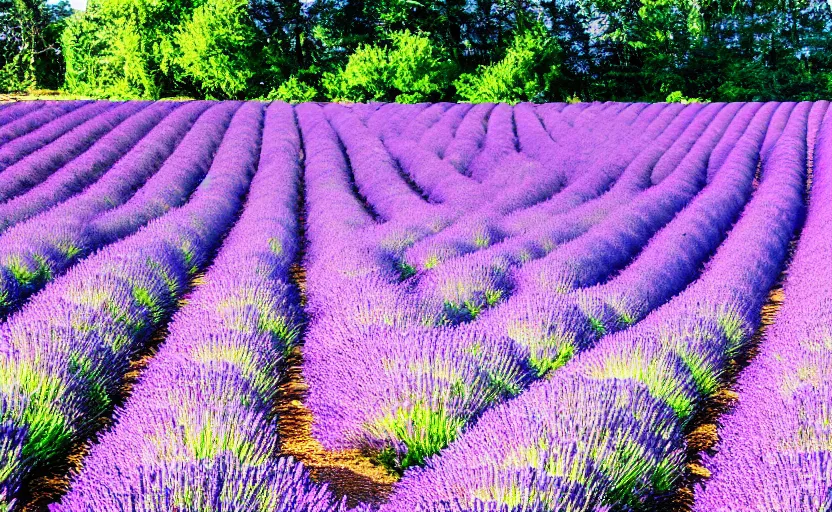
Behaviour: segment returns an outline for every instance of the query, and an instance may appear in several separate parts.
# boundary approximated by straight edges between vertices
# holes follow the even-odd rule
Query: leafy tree
[[[268,96],[267,100],[278,100],[293,103],[299,103],[313,101],[318,97],[319,93],[315,88],[299,80],[295,75],[284,82]]]
[[[178,79],[192,81],[196,88],[208,98],[225,98],[239,96],[247,90],[249,81],[255,74],[256,64],[253,52],[256,34],[247,13],[247,0],[208,0],[195,9],[191,16],[182,23],[174,38],[174,54],[173,61],[179,70]]]
[[[59,35],[63,27],[64,19],[71,14],[71,9],[65,0],[55,4],[48,4],[43,0],[0,0],[0,91],[19,91],[31,89],[37,86],[48,87],[57,85],[55,78],[63,74],[63,67],[58,44]]]
[[[438,99],[447,89],[454,68],[452,62],[442,55],[444,51],[435,45],[427,36],[406,30],[391,33],[388,46],[363,45],[351,55],[345,67],[333,73],[326,73],[323,77],[323,84],[330,98],[337,101],[395,101],[405,103],[413,103]]]
[[[353,101],[379,100],[409,102],[458,98],[468,101],[635,100],[662,101],[670,97],[716,100],[823,99],[832,95],[832,16],[828,0],[501,0],[91,0],[86,12],[73,15],[62,28],[61,16],[39,0],[0,0],[0,89],[22,89],[59,81],[61,54],[66,62],[65,87],[71,92],[100,97],[120,98],[177,95],[220,98],[271,97],[296,101],[314,98]]]
[[[454,84],[459,97],[465,102],[497,102],[516,103],[522,101],[544,101],[554,97],[558,87],[559,71],[559,49],[555,40],[549,36],[542,25],[536,24],[529,28],[518,31],[513,42],[502,59],[490,65],[482,66],[473,74],[462,74]]]
[[[317,23],[317,35],[326,41],[327,49],[332,50],[331,57],[355,52],[361,46],[387,40],[392,33],[408,30],[414,33],[425,35],[446,51],[451,59],[458,60],[465,49],[466,27],[470,26],[470,14],[465,0],[318,0],[310,11]]]
[[[161,71],[170,66],[176,24],[187,6],[176,2],[145,0],[92,0],[85,11],[77,13],[69,19],[62,40],[66,64],[65,88],[72,93],[107,98],[157,98],[162,90],[171,88],[172,82]]]
[[[63,38],[67,67],[65,86],[70,92],[108,98],[156,98],[163,94],[180,94],[213,98],[243,97],[257,90],[256,74],[260,70],[275,71],[266,58],[273,53],[264,50],[266,35],[257,26],[246,0],[94,0],[83,13],[78,13],[70,19]]]

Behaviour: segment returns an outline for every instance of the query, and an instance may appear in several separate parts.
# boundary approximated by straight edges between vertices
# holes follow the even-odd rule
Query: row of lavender
[[[474,500],[532,510],[655,509],[682,474],[686,460],[683,434],[694,411],[720,386],[730,360],[745,350],[768,290],[776,278],[801,214],[805,167],[806,119],[810,105],[801,105],[763,166],[761,182],[741,217],[700,278],[682,294],[624,333],[604,338],[547,381],[537,385],[517,399],[487,413],[463,437],[421,469],[406,473],[392,499],[382,510],[466,510]],[[722,500],[748,492],[743,487],[726,486]],[[811,510],[806,502],[772,510]],[[825,104],[812,112],[815,121],[824,114]],[[748,446],[736,436],[733,445]],[[741,506],[715,510],[747,510]]]
[[[196,102],[173,109],[177,105],[155,104],[118,126],[80,156],[54,172],[38,186],[0,205],[6,229],[0,236],[0,315],[13,311],[26,298],[81,259],[98,249],[134,232],[149,221],[184,203],[203,178],[233,114],[240,105],[233,103],[219,104],[208,109],[209,103]],[[20,163],[39,158],[41,150],[23,159]],[[46,149],[61,143],[60,139]]]
[[[725,364],[742,346],[800,215],[802,158],[827,108],[821,103],[688,106],[615,104],[522,106],[300,106],[295,109],[303,136],[306,172],[311,326],[305,353],[317,434],[329,447],[372,447],[394,466],[417,465],[455,440],[475,419],[480,421],[424,470],[409,471],[389,506],[393,509],[504,506],[573,511],[610,506],[642,507],[673,486],[682,471],[680,429],[719,383]],[[36,354],[3,374],[5,440],[5,490],[10,509],[22,477],[54,461],[95,429],[84,415],[106,415],[129,361],[146,345],[149,331],[165,322],[186,278],[208,263],[207,252],[231,221],[245,183],[226,189],[224,216],[203,211],[224,167],[252,177],[262,105],[109,105],[61,133],[54,125],[72,113],[10,132],[10,142],[30,138],[31,155],[16,160],[32,171],[32,181],[21,181],[23,170],[8,174],[12,200],[5,203],[12,227],[0,239],[17,240],[6,269],[7,311],[99,247],[108,249],[84,261],[36,297],[2,327],[7,354]],[[274,419],[268,410],[280,375],[280,351],[293,343],[296,314],[284,273],[294,251],[293,181],[299,145],[290,107],[273,105],[266,116],[263,154],[249,206],[208,275],[207,282],[177,316],[170,336],[123,410],[116,427],[101,439],[63,506],[67,510],[165,510],[186,506],[241,509],[324,510],[343,508],[289,460],[275,460]],[[182,243],[182,215],[203,232],[179,245],[179,271],[139,255],[138,244],[161,244],[157,229],[171,229]],[[100,293],[105,278],[93,262],[117,264],[120,250],[136,252],[121,279],[143,281],[123,295]],[[735,256],[742,244],[759,249],[757,275],[745,275]],[[44,306],[66,292],[74,298],[64,318],[44,320]],[[67,160],[49,163],[50,140],[77,145]],[[144,284],[143,265],[162,275],[170,297]],[[106,143],[73,142],[117,124]],[[257,212],[269,202],[283,204],[272,225]],[[270,233],[268,252],[239,240]],[[490,454],[492,464],[471,466],[465,443],[474,454]],[[497,428],[507,407],[523,427]],[[541,403],[557,404],[558,418],[531,411]],[[570,400],[599,401],[597,410],[570,409]],[[51,330],[50,344],[26,336],[40,327]],[[25,196],[58,206],[40,215]],[[484,412],[543,377],[522,397]],[[768,233],[760,229],[761,220],[775,218],[779,227]],[[175,149],[157,147],[166,136],[182,143]],[[24,119],[49,106],[42,104],[22,113]],[[161,215],[138,235],[116,242]],[[616,436],[585,440],[612,428]],[[274,501],[292,487],[294,500]],[[91,274],[98,283],[75,290]],[[699,277],[683,295],[661,306]],[[717,297],[703,305],[704,289]],[[271,183],[268,199],[255,199]],[[268,261],[252,270],[249,260]],[[725,276],[739,278],[726,289]]]
[[[261,105],[229,104],[221,108],[229,115],[237,110],[226,137],[198,190],[184,206],[153,222],[134,235],[112,245],[79,263],[60,279],[45,288],[0,327],[2,342],[2,379],[3,465],[2,497],[6,508],[13,509],[22,484],[28,475],[51,468],[97,428],[100,418],[110,412],[132,359],[141,353],[155,331],[165,320],[187,288],[189,279],[209,262],[213,250],[232,221],[246,191],[251,171],[237,155],[260,144]],[[177,186],[175,178],[163,189]],[[201,167],[198,160],[188,166]]]
[[[758,153],[772,131],[766,129],[772,117],[788,118],[793,105],[713,105],[702,109],[700,122],[688,122],[689,135],[675,139],[688,151],[651,152],[653,167],[634,158],[637,165],[622,170],[622,176],[638,172],[648,178],[654,167],[673,169],[653,187],[647,183],[616,209],[609,207],[609,197],[624,180],[618,181],[610,192],[599,197],[588,194],[580,207],[594,208],[593,221],[552,243],[553,249],[528,254],[522,260],[489,262],[468,267],[453,259],[399,284],[388,260],[391,251],[429,236],[431,224],[442,222],[448,202],[423,204],[424,219],[419,219],[419,205],[407,207],[409,226],[391,219],[360,242],[379,246],[389,254],[374,254],[362,246],[358,255],[337,244],[333,233],[310,237],[310,307],[315,317],[308,336],[306,373],[311,385],[310,401],[325,443],[334,448],[361,445],[393,450],[405,467],[435,452],[500,396],[516,394],[531,381],[556,368],[605,333],[628,326],[679,291],[696,276],[699,266],[715,249],[750,193]],[[472,321],[458,323],[446,313],[479,291],[491,309]],[[466,297],[457,301],[424,290],[446,267],[454,280],[436,288]],[[724,155],[723,145],[736,145],[728,164],[712,171],[708,166],[711,151]],[[502,275],[512,272],[520,283],[511,300],[502,300],[508,290],[499,287]],[[390,198],[377,198],[374,188],[363,187],[362,174],[354,166],[355,182],[372,205]],[[318,266],[316,240],[337,250]],[[520,196],[532,187],[525,183],[517,190],[507,189],[502,197]],[[476,254],[513,245],[514,236]],[[339,197],[324,210],[331,212],[349,203]],[[492,174],[514,170],[513,161]],[[325,224],[330,230],[345,230],[329,220]],[[342,283],[332,277],[345,274],[353,276]],[[583,288],[609,279],[607,284],[587,290]],[[419,185],[423,174],[408,172]],[[609,280],[637,254],[635,262]],[[326,141],[327,133],[315,133],[314,139]],[[562,196],[558,194],[538,205],[558,201]],[[575,217],[565,215],[558,220],[560,225]],[[354,146],[344,137],[347,153]],[[562,295],[558,301],[546,300],[554,294]],[[572,183],[567,183],[562,192],[571,191]],[[642,252],[644,244],[662,230]],[[594,173],[591,162],[584,174]]]
[[[697,491],[696,510],[718,512],[747,511],[751,512],[824,511],[832,509],[832,389],[830,329],[832,322],[832,290],[825,274],[825,266],[832,253],[828,229],[832,208],[829,198],[832,193],[832,115],[827,114],[814,154],[814,171],[808,216],[784,286],[785,304],[751,365],[741,374],[737,386],[741,399],[739,406],[724,419],[718,454],[705,462],[714,475],[705,486]]]
[[[328,231],[310,235],[310,302],[313,318],[306,349],[306,369],[319,436],[328,447],[370,447],[403,466],[417,464],[449,443],[487,408],[592,345],[592,349],[523,397],[481,417],[476,427],[442,456],[428,461],[429,470],[408,472],[389,508],[449,506],[459,498],[464,509],[475,497],[504,504],[538,503],[529,509],[581,510],[606,505],[642,508],[673,487],[684,471],[683,432],[691,415],[721,384],[728,361],[744,350],[767,291],[778,274],[789,241],[800,222],[807,141],[813,139],[827,104],[714,105],[696,130],[676,135],[647,173],[647,183],[623,207],[609,211],[610,221],[597,223],[537,254],[529,248],[519,259],[471,267],[482,273],[538,271],[519,282],[507,303],[459,325],[447,315],[448,295],[436,299],[420,287],[436,275],[437,257],[421,270],[401,284],[395,271],[400,255],[425,240],[443,223],[451,224],[437,235],[458,227],[451,204],[458,186],[430,183],[416,163],[433,158],[412,145],[395,161],[413,181],[421,197],[383,197],[361,177],[359,150],[373,144],[370,137],[352,143],[361,130],[340,131],[341,120],[331,123],[335,133],[321,121],[308,121],[316,139],[334,138],[331,166],[343,170],[342,196],[324,197]],[[465,278],[438,289],[463,294],[484,281],[487,288],[500,279]],[[468,231],[463,251],[488,252],[491,235]],[[502,196],[485,187],[474,203],[500,204]],[[451,254],[445,267],[452,275],[459,272],[460,254]],[[378,139],[389,148],[401,141],[377,128]],[[515,237],[499,232],[496,247],[505,248]],[[603,336],[647,317],[645,321],[618,336]],[[588,412],[580,408],[594,397],[607,398]],[[698,277],[696,284],[664,307],[660,306]],[[323,117],[311,108],[299,112],[300,119]],[[618,435],[585,442],[616,426]],[[601,166],[594,162],[583,169],[585,177]],[[403,139],[420,137],[412,124]],[[506,417],[517,418],[523,426],[506,426]],[[546,271],[525,263],[538,257]],[[398,199],[410,203],[400,209],[389,205]],[[355,242],[354,230],[365,232],[364,240]],[[480,184],[488,185],[489,174],[480,174]],[[728,241],[710,258],[730,230]],[[563,300],[550,301],[554,293],[564,294]],[[567,176],[559,192],[572,186]],[[339,138],[346,155],[336,152]],[[394,215],[407,210],[404,222]],[[742,210],[738,226],[730,229]]]
[[[298,251],[297,200],[300,171],[300,142],[291,106],[273,103],[266,114],[260,153],[254,129],[234,148],[245,167],[256,170],[241,218],[234,226],[201,284],[173,319],[167,339],[137,383],[129,400],[117,414],[117,425],[101,437],[86,460],[69,493],[53,511],[130,510],[202,510],[335,511],[345,509],[325,489],[312,483],[301,466],[286,458],[275,458],[279,450],[276,420],[271,412],[283,369],[283,356],[297,341],[300,318],[296,296],[289,279],[289,269]]]

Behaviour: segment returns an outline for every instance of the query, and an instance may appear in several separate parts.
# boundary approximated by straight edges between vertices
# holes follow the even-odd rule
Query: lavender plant
[[[102,179],[79,196],[10,229],[0,237],[5,241],[0,246],[0,264],[16,282],[4,281],[0,293],[0,314],[5,314],[83,257],[102,247],[134,232],[143,225],[186,201],[201,180],[206,184],[205,175],[231,116],[239,104],[225,103],[212,108],[188,131],[196,116],[205,111],[206,104],[196,103],[182,107],[181,114],[171,116],[171,125],[163,124],[124,158]],[[175,147],[158,148],[161,140],[182,141]]]
[[[303,468],[289,459],[273,457],[279,444],[272,406],[284,369],[283,356],[297,341],[300,318],[296,293],[289,280],[289,269],[298,251],[297,201],[300,141],[290,105],[275,103],[266,112],[259,162],[242,215],[229,234],[198,289],[171,322],[170,333],[118,415],[118,422],[93,448],[71,491],[53,511],[119,510],[166,511],[177,508],[217,510],[306,512],[343,511],[345,506],[333,499],[324,486],[313,485]]]
[[[162,121],[178,104],[171,102],[150,105],[147,109],[128,119],[104,135],[86,151],[60,167],[40,185],[23,194],[0,205],[0,231],[4,231],[10,226],[27,219],[81,192],[108,171],[156,125]]]
[[[440,503],[461,501],[467,508],[478,500],[493,500],[514,510],[521,505],[514,500],[527,494],[546,498],[542,510],[593,510],[599,506],[641,510],[655,509],[657,500],[668,493],[682,474],[685,462],[683,430],[694,409],[708,398],[722,378],[729,360],[746,348],[770,286],[774,283],[803,211],[802,194],[805,177],[805,132],[808,104],[801,105],[792,117],[764,165],[766,180],[761,182],[740,218],[699,279],[684,292],[626,332],[604,338],[549,380],[536,384],[518,398],[485,413],[477,424],[439,455],[427,461],[425,468],[408,471],[391,499],[381,510],[435,509]],[[520,489],[514,474],[522,470],[538,476]],[[535,486],[541,480],[548,482],[540,488]]]
[[[813,178],[807,218],[783,290],[786,300],[773,325],[759,346],[759,352],[750,365],[740,376],[736,387],[742,401],[721,422],[716,456],[706,458],[706,466],[712,470],[712,477],[697,489],[695,510],[746,510],[750,511],[825,510],[832,506],[832,461],[829,444],[830,354],[827,329],[829,283],[819,270],[831,250],[825,236],[829,217],[830,173],[832,169],[832,117],[827,113],[814,153]],[[815,121],[823,117],[828,105],[824,102],[811,112]],[[798,149],[803,145],[803,140],[791,140]]]
[[[6,402],[2,424],[23,431],[18,444],[6,445],[0,459],[6,461],[2,485],[5,489],[5,506],[11,508],[27,475],[58,463],[76,443],[82,442],[94,432],[99,418],[108,413],[132,358],[136,357],[175,307],[187,287],[189,279],[209,263],[212,252],[236,216],[256,165],[259,152],[263,106],[253,103],[239,109],[211,165],[207,181],[184,206],[151,223],[134,236],[102,250],[47,287],[0,327],[3,349],[0,359],[0,392]]]

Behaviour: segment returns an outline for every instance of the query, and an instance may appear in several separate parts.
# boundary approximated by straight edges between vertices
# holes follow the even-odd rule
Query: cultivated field
[[[581,511],[830,512],[832,504],[832,281],[824,280],[832,254],[832,110],[827,102],[704,104],[307,104],[271,103],[34,101],[0,105],[0,511],[49,510],[56,512],[573,512]]]

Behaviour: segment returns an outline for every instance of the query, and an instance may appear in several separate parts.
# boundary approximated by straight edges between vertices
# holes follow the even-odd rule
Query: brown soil
[[[281,387],[276,407],[281,445],[281,455],[289,455],[302,462],[309,470],[313,479],[328,486],[339,498],[346,495],[348,506],[353,507],[360,503],[381,504],[389,496],[398,477],[376,463],[370,455],[358,450],[328,451],[312,435],[312,414],[304,404],[308,388],[302,375],[302,350],[296,346],[287,362],[286,380]],[[304,268],[295,264],[290,271],[292,280],[301,292],[301,303],[306,306],[306,284]]]
[[[289,455],[302,462],[310,471],[312,476],[316,481],[328,484],[329,488],[339,497],[346,496],[348,505],[355,506],[359,503],[381,504],[388,497],[397,478],[380,465],[375,464],[371,456],[359,450],[327,451],[312,435],[311,430],[313,417],[304,404],[307,388],[301,370],[301,351],[296,347],[291,357],[286,381],[281,388],[280,400],[276,408],[278,416],[282,455]]]
[[[71,478],[82,469],[84,459],[88,453],[95,439],[80,443],[73,448],[67,459],[44,472],[33,477],[27,486],[30,495],[23,494],[21,512],[46,512],[48,504],[58,501],[69,490]],[[158,330],[154,335],[148,349],[131,362],[129,371],[125,374],[121,389],[121,395],[117,398],[116,407],[122,406],[124,402],[130,394],[135,383],[152,358],[158,347],[164,340],[167,335],[167,330],[163,328]],[[97,431],[102,432],[109,428],[113,422],[111,416],[105,416],[98,419]]]
[[[701,456],[703,452],[713,450],[719,441],[718,430],[718,421],[721,416],[729,411],[739,401],[739,394],[734,390],[738,374],[747,366],[757,353],[759,344],[764,337],[768,329],[774,322],[776,314],[782,305],[785,298],[781,284],[785,271],[778,283],[770,292],[766,303],[761,310],[761,324],[754,334],[750,343],[750,350],[740,359],[731,361],[726,383],[713,395],[691,421],[686,437],[688,452],[687,474],[681,486],[662,509],[668,512],[691,512],[694,500],[694,486],[710,478],[711,472],[701,464]]]

